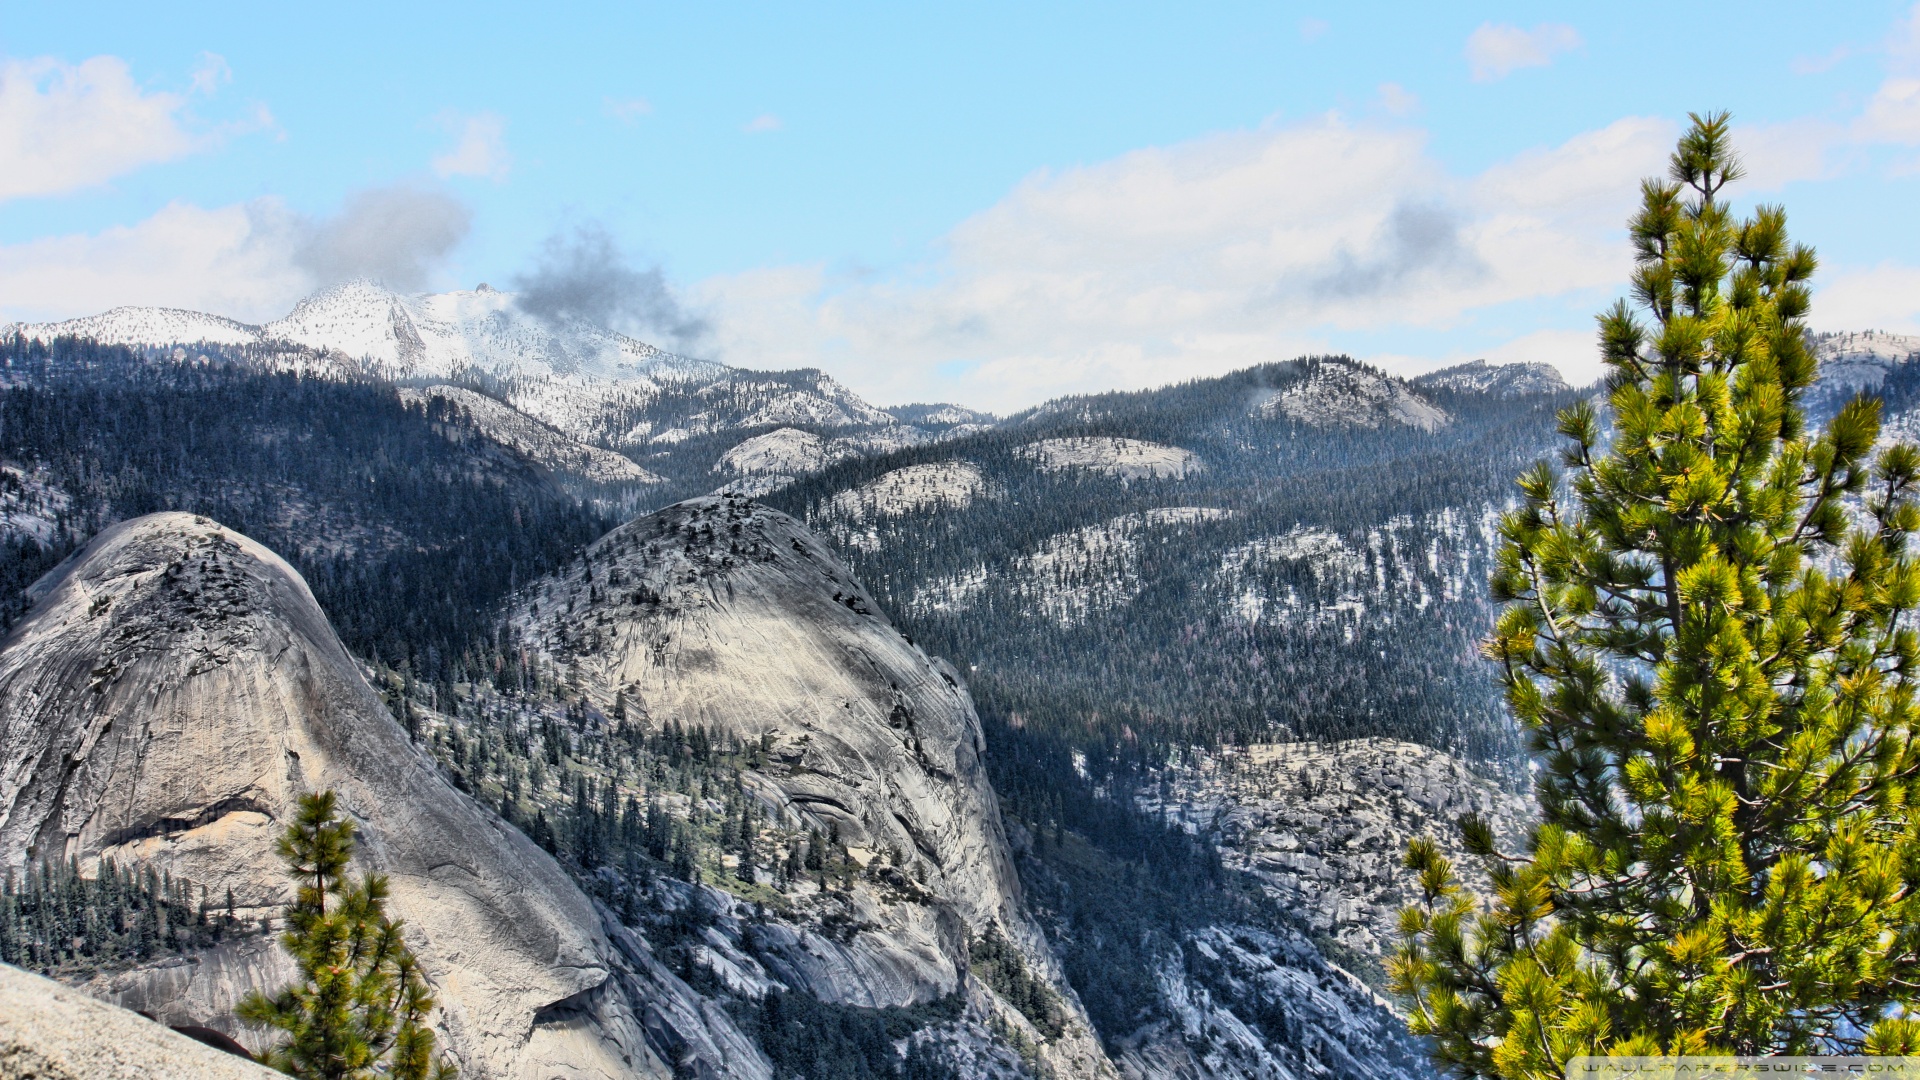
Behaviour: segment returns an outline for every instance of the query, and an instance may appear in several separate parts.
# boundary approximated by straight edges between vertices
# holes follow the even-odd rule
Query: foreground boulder
[[[276,916],[289,888],[274,845],[304,791],[333,788],[361,832],[356,867],[390,875],[391,904],[441,1002],[436,1019],[447,1049],[468,1077],[768,1076],[768,1065],[748,1039],[651,960],[644,945],[603,925],[602,915],[546,854],[452,787],[407,737],[349,658],[300,576],[270,550],[205,518],[168,512],[115,525],[35,586],[33,611],[0,646],[0,874],[66,862],[90,877],[105,864],[149,868],[201,896],[231,897],[243,925]],[[254,932],[190,954],[91,977],[85,989],[173,1026],[204,1025],[253,1041],[232,1017],[245,992],[289,982],[293,966],[274,936]]]
[[[130,1011],[107,1004],[55,982],[0,963],[0,1080],[268,1080],[282,1074],[185,1036]]]

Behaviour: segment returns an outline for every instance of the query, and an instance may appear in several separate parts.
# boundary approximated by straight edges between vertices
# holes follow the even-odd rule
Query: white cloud
[[[208,95],[216,93],[219,87],[232,81],[232,70],[223,56],[210,52],[203,52],[190,75],[190,84],[193,92]]]
[[[1308,17],[1301,20],[1298,26],[1299,34],[1304,41],[1312,42],[1323,36],[1330,28],[1329,21],[1318,18]]]
[[[760,115],[743,126],[742,131],[751,134],[768,133],[781,130],[783,126],[781,119],[773,114],[769,113]]]
[[[1387,112],[1396,116],[1406,116],[1417,110],[1420,105],[1420,98],[1394,81],[1380,84],[1377,90],[1382,106]]]
[[[1832,69],[1853,56],[1855,51],[1851,46],[1841,45],[1821,56],[1805,56],[1795,57],[1789,64],[1789,70],[1796,75],[1810,75],[1823,73]]]
[[[299,238],[299,220],[275,200],[208,209],[176,202],[136,225],[112,228],[93,234],[48,237],[0,247],[0,296],[6,318],[26,320],[73,317],[123,305],[161,305],[213,312],[254,321],[280,315],[308,287],[310,278],[293,264],[291,254]]]
[[[142,166],[178,159],[206,144],[184,126],[185,99],[177,94],[144,91],[134,80],[125,61],[102,55],[72,66],[49,58],[0,62],[0,164],[0,199],[59,194],[96,186]]]
[[[1863,140],[1911,145],[1920,144],[1920,78],[1896,76],[1884,81],[1869,101],[1856,126],[1857,133]]]
[[[402,289],[428,288],[466,232],[470,211],[446,194],[404,187],[363,190],[348,198],[338,212],[320,218],[299,214],[272,197],[210,209],[176,201],[134,225],[0,246],[0,321],[39,321],[91,314],[121,305],[149,305],[187,308],[255,322],[277,317],[318,286],[349,277],[370,276]]]
[[[1638,198],[1639,179],[1663,172],[1679,127],[1665,118],[1628,117],[1596,130],[1577,135],[1558,146],[1528,150],[1492,166],[1478,181],[1484,202],[1522,212],[1549,210],[1561,215],[1577,217],[1584,226],[1619,229]]]
[[[503,181],[510,170],[512,160],[505,143],[503,118],[491,111],[468,115],[446,113],[441,116],[441,124],[457,134],[457,142],[449,151],[434,158],[432,164],[434,172],[443,179],[455,176],[474,176]]]
[[[1571,26],[1546,22],[1528,30],[1509,24],[1483,24],[1469,36],[1465,49],[1473,80],[1479,82],[1495,81],[1521,68],[1551,65],[1554,55],[1577,48],[1583,43],[1580,35]]]
[[[632,123],[653,113],[653,105],[645,98],[618,99],[609,97],[603,100],[603,111],[609,116],[624,123]]]
[[[1556,146],[1522,154],[1474,178],[1453,177],[1429,154],[1418,130],[1359,126],[1333,116],[1285,127],[1218,135],[1026,179],[998,204],[960,224],[946,239],[942,257],[908,275],[839,279],[817,267],[769,269],[711,279],[700,286],[697,303],[716,314],[716,340],[725,354],[756,365],[824,364],[879,400],[903,400],[941,393],[1000,410],[1065,392],[1154,385],[1298,355],[1358,329],[1454,327],[1481,308],[1616,285],[1631,265],[1621,225],[1637,194],[1637,180],[1662,165],[1675,130],[1669,121],[1630,118]]]
[[[1818,286],[1813,302],[1811,320],[1819,330],[1877,329],[1920,334],[1920,268],[1886,262],[1870,268],[1843,269],[1823,275],[1825,281]]]
[[[1747,173],[1740,186],[1751,194],[1775,192],[1787,183],[1828,178],[1836,175],[1844,161],[1844,155],[1850,136],[1848,126],[1822,118],[1805,118],[1770,124],[1737,125],[1731,134]]]
[[[1887,51],[1895,70],[1912,71],[1920,68],[1920,2],[1909,10],[1907,18],[1896,24],[1887,42]]]
[[[1895,176],[1915,172],[1912,159],[1890,161],[1871,152],[1875,147],[1920,147],[1920,7],[1918,3],[1907,18],[1899,22],[1884,43],[1888,72],[1857,114],[1845,119],[1811,116],[1765,124],[1742,124],[1732,134],[1748,171],[1743,187],[1756,194],[1772,193],[1790,182],[1827,179],[1879,165]],[[1854,52],[1844,46],[1831,55],[1836,62]],[[1796,70],[1815,71],[1820,65],[1796,61]]]

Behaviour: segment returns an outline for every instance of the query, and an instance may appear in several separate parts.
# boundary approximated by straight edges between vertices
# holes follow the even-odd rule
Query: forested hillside
[[[1416,390],[1339,357],[1276,364],[1162,390],[1064,399],[963,439],[840,464],[768,498],[827,532],[888,609],[931,650],[962,663],[985,710],[1012,728],[1031,727],[1088,747],[1393,736],[1489,761],[1510,757],[1514,743],[1475,650],[1490,613],[1484,585],[1498,517],[1520,469],[1547,452],[1555,410],[1572,398],[1563,387],[1504,395],[1439,387]]]
[[[1233,813],[1286,823],[1321,811],[1269,791],[1243,807],[1179,764],[1194,747],[1387,737],[1453,753],[1491,777],[1516,759],[1514,737],[1476,647],[1493,615],[1484,582],[1514,475],[1552,452],[1554,413],[1577,395],[1538,373],[1474,367],[1408,383],[1338,357],[1291,361],[1156,391],[1067,398],[1001,422],[952,407],[911,407],[876,416],[809,414],[838,391],[807,373],[755,374],[599,396],[586,440],[544,421],[528,384],[463,376],[460,394],[355,377],[298,350],[252,344],[161,350],[11,340],[0,351],[0,619],[17,619],[33,579],[108,523],[160,509],[200,512],[257,538],[295,563],[399,720],[439,759],[455,783],[525,831],[628,922],[698,993],[734,994],[712,941],[747,942],[771,917],[858,933],[829,916],[854,891],[923,888],[895,853],[768,813],[752,776],[787,767],[764,740],[653,719],[630,685],[590,694],[531,625],[541,618],[596,647],[620,639],[614,606],[652,611],[667,590],[585,549],[625,519],[718,486],[750,490],[817,529],[863,587],[833,594],[835,610],[883,611],[930,654],[952,659],[980,708],[989,773],[1028,904],[1107,1055],[1214,1050],[1214,1028],[1256,1032],[1257,1057],[1316,1047],[1315,1025],[1341,1028],[1346,1049],[1415,1076],[1421,1067],[1351,985],[1325,1001],[1287,980],[1346,987],[1333,963],[1378,978],[1368,941],[1394,882],[1311,865],[1315,894],[1348,897],[1330,922],[1283,900],[1307,860],[1373,865],[1372,832],[1272,855],[1258,821],[1221,831]],[[13,952],[46,968],[109,969],[249,930],[223,921],[221,900],[134,880],[104,901],[72,900],[69,880],[45,868],[7,896]],[[776,1060],[878,1070],[901,1032],[1005,1051],[953,997],[907,1011],[865,1008],[821,987],[759,999],[738,1014]],[[1062,1029],[1041,983],[979,937],[982,976],[1042,1046]],[[1868,372],[1900,430],[1920,400],[1920,364],[1890,362]],[[563,463],[586,446],[595,469],[619,452],[649,473],[645,481],[599,485]],[[65,929],[90,917],[115,931],[62,952]],[[1835,383],[1815,396],[1823,414],[1853,390]],[[714,559],[741,557],[716,534]],[[783,953],[746,950],[774,970]]]
[[[508,591],[542,574],[613,525],[612,511],[563,491],[534,466],[479,435],[465,415],[437,400],[409,405],[392,385],[263,369],[238,350],[177,361],[67,338],[44,346],[16,339],[0,344],[0,522],[6,525],[0,560],[0,621],[9,624],[25,609],[24,588],[90,536],[112,522],[160,510],[184,510],[213,517],[281,551],[303,573],[351,651],[428,679],[462,678],[490,647],[490,613]]]

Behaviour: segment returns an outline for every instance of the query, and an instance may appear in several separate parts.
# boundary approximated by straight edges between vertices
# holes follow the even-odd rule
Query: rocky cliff
[[[525,590],[513,610],[512,631],[557,684],[577,691],[581,705],[647,731],[688,731],[755,751],[736,781],[771,823],[758,845],[831,837],[848,854],[847,878],[835,888],[825,874],[767,875],[735,891],[765,902],[735,904],[740,917],[720,920],[701,959],[736,995],[755,999],[780,986],[829,1002],[866,1007],[911,1007],[964,994],[970,1004],[961,1026],[1002,1033],[985,1043],[1021,1045],[1031,1064],[1078,1077],[1111,1071],[1041,935],[1027,917],[995,801],[983,768],[981,726],[958,673],[905,638],[843,565],[810,531],[784,515],[734,495],[691,500],[621,527],[590,547],[578,564]],[[1049,1024],[1010,1002],[1007,979],[995,987],[976,958],[1010,942],[1019,959],[1003,962],[1047,983],[1058,1011]]]
[[[333,787],[361,829],[360,864],[391,876],[392,904],[439,995],[444,1041],[469,1077],[628,1076],[768,1076],[767,1063],[734,1026],[653,962],[644,944],[612,927],[546,854],[453,788],[405,735],[345,653],[301,578],[271,551],[202,517],[158,513],[105,531],[35,587],[35,607],[0,647],[0,865],[15,873],[38,863],[71,862],[90,875],[106,863],[151,868],[216,898],[229,890],[243,920],[274,913],[287,889],[273,845],[301,792]],[[283,983],[290,965],[272,937],[252,934],[199,953],[95,976],[87,990],[171,1024],[200,1024],[237,1033],[230,1012],[245,990]]]
[[[1483,863],[1465,850],[1456,820],[1468,812],[1489,821],[1501,851],[1521,851],[1535,812],[1526,798],[1490,779],[1489,771],[1428,747],[1387,739],[1361,739],[1324,743],[1267,744],[1190,753],[1159,771],[1157,787],[1144,788],[1137,805],[1216,845],[1226,865],[1246,872],[1285,909],[1301,912],[1307,929],[1341,947],[1334,951],[1380,980],[1375,962],[1399,942],[1399,912],[1417,897],[1417,881],[1402,864],[1409,839],[1434,838],[1471,886],[1486,894]]]

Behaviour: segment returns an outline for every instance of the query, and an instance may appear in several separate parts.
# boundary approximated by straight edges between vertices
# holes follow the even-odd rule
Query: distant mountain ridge
[[[1870,330],[1818,334],[1813,337],[1813,345],[1820,364],[1820,387],[1829,394],[1845,394],[1880,387],[1895,370],[1920,359],[1920,336],[1895,334]]]
[[[511,294],[487,287],[436,294],[402,295],[371,281],[355,280],[330,286],[298,302],[288,316],[257,326],[218,316],[170,308],[120,307],[98,315],[47,323],[19,323],[0,329],[44,342],[63,335],[89,337],[103,343],[141,346],[286,343],[339,354],[362,365],[363,373],[397,381],[450,379],[475,370],[499,379],[578,374],[613,381],[691,381],[717,378],[732,369],[717,362],[684,357],[581,320],[554,322],[522,311]]]
[[[488,288],[409,296],[368,281],[347,281],[305,297],[283,318],[257,325],[199,312],[157,307],[124,307],[65,321],[0,324],[0,338],[47,346],[61,339],[80,339],[188,360],[200,355],[266,370],[390,382],[473,411],[491,436],[546,470],[588,485],[684,483],[661,493],[657,505],[711,489],[709,466],[740,440],[790,427],[795,435],[830,439],[845,453],[883,453],[991,425],[992,416],[950,404],[910,405],[893,412],[880,409],[818,369],[766,373],[683,356],[580,319],[554,320],[528,313],[510,293]],[[627,457],[636,467],[626,469],[608,455]]]
[[[1513,734],[1474,645],[1492,618],[1485,583],[1516,472],[1552,451],[1555,409],[1588,396],[1540,365],[1469,364],[1405,379],[1343,357],[1306,357],[1158,390],[1065,397],[1004,420],[948,404],[877,409],[823,372],[680,367],[590,334],[515,351],[540,325],[492,290],[421,298],[342,286],[261,327],[159,308],[0,331],[0,545],[51,562],[76,545],[142,535],[138,560],[100,561],[20,626],[56,648],[0,649],[0,744],[24,760],[38,731],[65,740],[40,758],[36,810],[0,817],[0,857],[152,850],[218,899],[228,876],[249,919],[274,908],[267,882],[222,869],[200,806],[135,806],[159,831],[132,838],[62,824],[90,795],[191,786],[59,788],[76,739],[98,730],[85,762],[201,780],[256,774],[261,806],[284,813],[280,770],[253,767],[262,715],[214,693],[169,696],[161,664],[225,657],[190,686],[285,685],[292,675],[261,660],[294,624],[306,655],[353,656],[308,668],[343,686],[332,712],[290,707],[290,745],[319,777],[335,726],[425,778],[358,792],[371,846],[403,811],[497,812],[568,872],[519,871],[604,991],[448,994],[475,1077],[631,1047],[635,1074],[778,1075],[835,1024],[855,1025],[889,1069],[903,1051],[939,1076],[1041,1076],[1024,1045],[1068,1077],[1115,1070],[1124,1078],[1433,1076],[1376,988],[1405,879],[1392,852],[1465,805],[1501,805]],[[1882,396],[1893,425],[1920,422],[1920,340],[1870,332],[1816,340],[1828,363],[1809,415],[1865,386]],[[95,990],[199,1020],[227,1000],[220,970],[161,959],[95,974]],[[168,709],[240,732],[211,753],[160,758],[128,726],[159,686]],[[465,962],[465,928],[421,918],[434,964]],[[251,543],[281,551],[320,600],[264,603],[297,582]],[[464,855],[548,866],[513,836]],[[242,960],[270,943],[251,934],[219,947]],[[0,561],[8,622],[21,574]]]
[[[1490,364],[1484,360],[1475,360],[1414,377],[1410,381],[1414,386],[1426,389],[1442,389],[1492,394],[1504,398],[1537,393],[1553,393],[1570,389],[1555,367],[1540,363]]]

